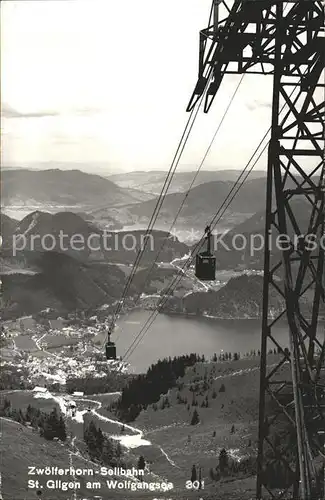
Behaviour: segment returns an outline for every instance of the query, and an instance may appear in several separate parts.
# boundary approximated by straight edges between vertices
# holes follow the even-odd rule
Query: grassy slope
[[[171,390],[169,394],[170,408],[156,411],[151,407],[144,411],[132,425],[144,431],[144,438],[150,441],[153,446],[145,446],[127,452],[127,459],[135,465],[141,453],[149,463],[150,469],[153,473],[174,483],[175,488],[170,497],[185,500],[185,498],[198,500],[202,497],[206,500],[214,499],[247,500],[254,497],[255,485],[255,477],[243,477],[231,478],[214,484],[209,477],[209,469],[217,466],[220,447],[225,447],[243,455],[247,453],[255,454],[258,411],[259,381],[259,358],[255,358],[222,363],[199,364],[188,370],[183,380],[184,386],[180,395],[191,403],[192,399],[189,387],[202,379],[206,371],[209,386],[208,390],[197,396],[200,422],[196,427],[189,424],[194,408],[188,411],[186,405],[178,404],[176,400],[177,389]],[[32,431],[21,426],[22,430],[13,432],[13,427],[19,425],[6,423],[3,432],[6,459],[3,465],[3,493],[11,493],[4,500],[12,500],[12,493],[16,499],[24,498],[23,493],[26,486],[26,470],[31,455],[40,464],[56,465],[57,459],[61,464],[65,463],[67,453],[64,446],[45,441]],[[185,490],[185,483],[190,477],[192,464],[202,467],[202,476],[205,482],[205,489],[202,494]],[[55,404],[53,400],[35,400],[31,393],[16,393],[10,396],[14,406],[26,407],[29,401],[35,406],[46,407],[47,411]],[[154,493],[134,492],[121,492],[115,491],[112,497],[106,495],[106,489],[104,498],[124,498],[128,500],[153,498]],[[77,446],[82,450],[82,424],[73,423],[72,427],[77,439]],[[103,432],[117,434],[121,427],[100,421]],[[209,408],[201,408],[200,404],[208,393]],[[88,396],[94,400],[100,399],[108,405],[107,396]],[[13,469],[19,485],[13,489]],[[269,356],[268,364],[276,363],[277,356]],[[218,392],[223,382],[227,390],[223,393]],[[213,388],[217,391],[217,397],[213,400],[212,395]],[[229,433],[233,423],[236,430],[234,434]],[[103,406],[100,413],[109,417]],[[166,494],[156,495],[165,498]],[[251,439],[251,448],[247,447]],[[60,500],[63,496],[55,496]],[[212,437],[215,430],[216,436]]]
[[[59,443],[46,441],[30,429],[16,423],[1,418],[2,444],[1,466],[2,480],[2,490],[3,500],[31,500],[37,498],[34,490],[27,490],[28,479],[38,479],[43,481],[43,498],[47,500],[66,500],[71,498],[71,493],[46,488],[46,481],[52,479],[60,479],[64,481],[71,481],[69,476],[28,476],[28,466],[44,467],[48,466],[68,468],[70,464],[68,447]],[[78,499],[93,499],[96,494],[100,494],[107,500],[136,498],[140,500],[153,499],[153,492],[132,492],[128,490],[117,490],[109,491],[105,484],[106,478],[94,475],[90,476],[78,477],[82,487],[78,491]],[[89,468],[96,469],[96,465],[89,461],[73,455],[73,468]],[[101,481],[101,490],[94,490],[86,489],[85,484],[86,480]],[[158,480],[151,476],[148,480],[154,481]]]
[[[35,491],[27,489],[28,479],[38,479],[34,476],[28,476],[28,466],[32,466],[45,467],[46,465],[62,467],[69,467],[69,456],[66,448],[58,443],[52,442],[47,442],[43,439],[35,432],[15,422],[11,422],[1,419],[2,441],[2,458],[1,462],[2,478],[2,492],[4,500],[15,500],[36,498]],[[59,490],[47,490],[45,486],[46,480],[55,478],[47,475],[44,484],[44,498],[47,500],[59,500],[67,498],[67,494]],[[87,465],[82,459],[74,458],[74,467],[87,467]],[[88,494],[84,487],[81,493]],[[69,478],[62,476],[62,480],[69,480]]]
[[[202,379],[206,370],[209,385],[209,389],[196,397],[199,404],[196,408],[200,417],[200,423],[195,426],[189,425],[193,413],[194,407],[190,406],[189,412],[186,405],[177,403],[176,397],[178,390],[173,388],[169,393],[170,408],[156,411],[151,407],[140,414],[134,425],[144,430],[145,438],[151,440],[163,449],[179,468],[174,468],[172,480],[180,482],[180,477],[185,482],[189,477],[193,463],[202,468],[202,474],[205,480],[206,492],[215,491],[214,495],[220,494],[220,498],[236,498],[243,500],[254,497],[255,481],[254,477],[224,481],[214,484],[209,477],[209,469],[217,467],[219,451],[223,447],[240,455],[255,455],[257,448],[258,409],[259,389],[259,357],[223,363],[197,364],[194,373],[193,368],[189,369],[184,379],[185,386],[180,392],[182,398],[186,398],[191,405],[192,394],[189,390],[190,384],[195,385],[197,379]],[[201,408],[200,405],[208,393],[209,408]],[[268,362],[271,366],[279,358],[273,355],[268,357]],[[222,382],[227,390],[220,394],[219,390]],[[218,392],[215,399],[211,398],[214,389]],[[229,433],[233,424],[235,425],[235,434]],[[163,474],[163,469],[158,471]],[[232,496],[227,496],[232,491]]]

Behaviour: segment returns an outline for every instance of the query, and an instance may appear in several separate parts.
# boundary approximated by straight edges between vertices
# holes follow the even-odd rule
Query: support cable
[[[200,109],[203,102],[203,99],[210,83],[212,76],[212,71],[211,69],[209,78],[207,80],[205,90],[201,97],[198,105],[195,111],[194,107],[188,120],[172,162],[171,166],[165,180],[163,187],[159,196],[154,210],[148,225],[145,235],[143,248],[140,247],[131,272],[128,278],[121,297],[119,301],[112,319],[110,327],[110,331],[114,328],[116,320],[122,308],[133,279],[137,271],[138,267],[147,245],[148,240],[147,237],[152,230],[157,219],[160,210],[171,183],[179,163],[182,154],[186,145]]]
[[[251,167],[249,167],[254,158],[271,130],[271,127],[269,127],[252,155],[230,191],[216,213],[209,225],[214,229],[234,199],[268,146],[269,145],[269,141],[265,144]],[[151,313],[151,314],[123,356],[123,360],[128,359],[134,351],[148,331],[159,313],[157,309]],[[179,273],[173,280],[169,288],[166,293],[166,297],[162,303],[160,303],[160,307],[165,305],[168,299],[168,294],[174,290],[183,277],[184,272],[188,269],[192,261],[190,258],[183,267],[179,268]],[[199,251],[202,247],[205,241],[204,237],[195,245],[194,252]],[[297,83],[290,94],[291,98],[298,86]],[[281,108],[280,113],[284,110],[287,105],[285,102]],[[240,186],[236,190],[238,183]],[[242,181],[240,180],[244,177]]]
[[[243,74],[240,79],[221,119],[209,145],[191,182],[184,196],[180,206],[168,231],[168,234],[170,234],[174,228],[180,214],[188,197],[193,186],[201,170],[206,159],[221,128],[231,106],[243,80],[246,74]],[[154,261],[147,275],[145,282],[141,288],[143,289],[139,292],[135,301],[135,305],[137,303],[149,280],[149,278],[162,252],[165,247],[169,237],[166,236]],[[119,336],[115,339],[115,343],[118,340]]]
[[[236,181],[236,182],[213,218],[209,225],[211,226],[211,230],[213,230],[223,216],[226,211],[231,204],[253,169],[266,149],[268,144],[266,143],[264,147],[253,164],[245,175],[248,168],[250,163],[266,137],[269,131],[264,136],[259,145],[251,157],[248,163]],[[128,359],[134,351],[141,341],[160,312],[156,309],[149,317],[144,325],[124,355],[123,360]],[[160,303],[160,307],[164,306],[168,300],[168,296],[176,287],[183,277],[184,272],[188,269],[193,259],[188,259],[184,266],[180,268],[178,274],[173,280],[168,290],[167,290],[165,299]],[[205,237],[203,237],[194,248],[194,253],[202,248],[205,241]],[[239,184],[240,179],[245,176],[241,183]],[[235,190],[238,183],[239,187]]]

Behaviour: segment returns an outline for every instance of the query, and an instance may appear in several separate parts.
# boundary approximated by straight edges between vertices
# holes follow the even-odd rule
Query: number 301
[[[186,489],[193,489],[197,490],[200,489],[200,482],[201,484],[201,488],[204,489],[204,481],[193,481],[195,482],[190,481],[186,481]]]

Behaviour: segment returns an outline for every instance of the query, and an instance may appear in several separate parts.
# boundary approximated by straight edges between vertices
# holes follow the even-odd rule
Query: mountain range
[[[222,216],[220,223],[225,228],[230,228],[245,220],[256,212],[265,209],[266,178],[258,178],[257,179],[247,180],[242,186],[237,195],[233,197],[238,188],[233,181],[212,181],[201,184],[193,188],[188,192],[169,193],[165,197],[160,209],[157,220],[157,224],[164,227],[172,224],[177,216],[177,227],[190,228],[199,228],[204,229],[218,211]],[[92,212],[96,217],[110,215],[125,225],[138,224],[148,224],[159,198],[155,198],[147,201],[121,207],[107,208]],[[225,200],[228,195],[231,202],[225,210]]]
[[[2,205],[6,208],[14,207],[18,209],[24,208],[24,216],[28,208],[30,212],[37,210],[53,213],[65,210],[79,214],[87,221],[96,222],[101,228],[122,229],[122,226],[131,226],[146,227],[159,200],[152,190],[149,193],[147,183],[157,182],[161,188],[166,174],[162,172],[134,172],[112,176],[108,179],[94,174],[89,174],[76,170],[46,170],[40,171],[21,169],[13,170],[9,169],[2,172]],[[238,178],[239,172],[234,170],[213,171],[201,171],[191,190],[187,190],[195,172],[176,172],[174,178],[175,185],[171,184],[160,208],[156,228],[167,230],[177,217],[177,228],[204,228],[217,213],[222,229],[229,229],[244,221],[254,214],[265,210],[266,182],[265,172],[261,171],[251,172],[247,180],[241,185],[237,185],[234,179]],[[296,186],[293,180],[288,177],[285,188],[291,189]],[[116,182],[121,183],[129,187],[120,187]],[[129,186],[137,185],[137,189]]]
[[[201,316],[205,314],[222,319],[251,318],[260,319],[262,314],[263,290],[263,277],[256,275],[251,276],[244,274],[240,276],[231,278],[226,285],[216,291],[210,290],[207,292],[196,292],[180,297],[173,296],[163,303],[162,312],[185,313],[187,314]],[[269,295],[269,314],[273,316],[278,315],[285,311],[285,300],[281,296],[274,288],[270,288]],[[313,298],[312,294],[307,293],[302,296],[300,306],[302,311],[307,315],[312,316],[312,302]],[[282,280],[278,280],[277,286],[283,291],[284,287]],[[320,309],[321,314],[324,315],[325,311],[324,305],[322,302]]]
[[[5,214],[0,213],[0,233],[2,237],[2,245],[6,247],[9,243],[10,245],[10,240],[12,236],[16,230],[18,223],[18,221],[11,218]]]
[[[120,297],[125,281],[125,274],[116,266],[108,265],[104,267],[99,265],[88,265],[80,262],[68,255],[56,252],[23,251],[15,259],[6,252],[2,252],[1,263],[9,267],[14,261],[16,265],[20,264],[20,268],[15,274],[2,274],[1,312],[3,318],[19,316],[26,314],[32,314],[48,307],[54,308],[60,312],[79,309],[86,309],[90,307],[99,307],[102,303],[111,304]],[[21,273],[22,269],[34,270],[32,274]]]
[[[95,222],[89,221],[72,212],[60,212],[52,214],[35,210],[21,221],[16,221],[6,216],[2,217],[4,223],[1,229],[3,236],[3,247],[11,251],[12,256],[17,255],[23,250],[34,251],[55,251],[69,255],[80,261],[127,264],[133,264],[140,248],[144,249],[141,262],[146,264],[154,262],[158,256],[159,261],[169,262],[175,258],[182,257],[189,252],[189,247],[167,232],[157,230],[153,230],[146,236],[146,230],[117,231],[102,230]]]
[[[226,285],[217,291],[210,291],[207,293],[194,293],[185,297],[182,302],[182,306],[187,313],[195,313],[200,315],[205,312],[209,315],[227,319],[239,317],[244,318],[260,318],[262,310],[263,284],[263,277],[242,275],[238,277],[230,279]],[[269,301],[270,307],[270,311],[274,310],[281,313],[285,308],[285,301],[273,290],[271,290]]]
[[[217,243],[215,250],[218,269],[233,269],[240,266],[246,269],[248,268],[263,269],[264,261],[264,245],[261,245],[265,237],[265,210],[256,212],[252,217],[237,225],[226,234]],[[308,225],[310,221],[310,214],[311,206],[304,198],[294,200],[290,205],[292,213],[299,226],[300,233],[305,235],[308,231]],[[280,258],[280,249],[276,242],[277,233],[273,231],[270,239],[272,256],[276,259]],[[293,228],[291,221],[287,217],[287,230],[288,234],[292,239],[296,232]],[[241,244],[244,240],[248,243],[242,251],[240,248]]]
[[[62,170],[58,169],[38,171],[24,169],[10,170],[2,171],[1,187],[2,193],[2,206],[22,205],[39,206],[43,206],[47,204],[53,206],[79,206],[84,207],[117,206],[150,199],[153,195],[148,195],[144,191],[122,188],[106,178],[93,174],[87,174],[78,170]]]
[[[178,272],[174,269],[166,270],[151,266],[158,256],[160,261],[168,262],[189,252],[189,247],[164,231],[152,231],[146,239],[146,231],[104,232],[94,224],[71,212],[64,212],[53,214],[37,211],[30,214],[21,221],[16,221],[6,216],[1,216],[1,233],[4,239],[0,259],[0,274],[2,282],[1,311],[5,317],[26,314],[32,314],[42,309],[49,307],[61,312],[77,309],[86,309],[104,304],[111,304],[120,297],[130,269],[136,258],[140,248],[145,248],[136,277],[133,281],[129,291],[131,296],[142,292],[155,293],[165,286],[165,279]],[[91,248],[86,241],[91,236]],[[75,235],[77,240],[70,244]],[[153,271],[148,279],[148,271]],[[64,237],[60,240],[60,231]]]
[[[246,180],[242,179],[237,185],[234,181],[221,180],[206,182],[195,187],[188,191],[167,194],[163,200],[157,221],[161,223],[171,223],[177,216],[177,223],[181,226],[199,227],[204,228],[217,213],[219,219],[222,215],[223,224],[229,228],[243,222],[257,212],[265,211],[266,203],[266,177],[251,178],[251,174]],[[146,222],[152,214],[157,202],[156,198],[130,206],[125,206],[119,211],[123,213],[128,212],[130,220]],[[295,189],[303,181],[300,179],[294,180],[288,176],[285,180],[285,190]],[[115,217],[118,218],[117,213],[119,209],[115,213]],[[313,182],[317,183],[316,176]]]
[[[196,178],[192,187],[208,182],[219,181],[228,181],[235,182],[242,172],[238,170],[221,170],[201,170],[197,176],[197,171],[175,172],[169,188],[169,192],[182,192],[190,186],[195,176]],[[134,171],[127,174],[114,174],[107,177],[112,181],[121,187],[144,190],[150,193],[159,194],[164,184],[167,172],[165,171]],[[266,177],[266,171],[257,170],[251,172],[250,179],[261,178]]]
[[[118,296],[140,247],[147,245],[138,270],[131,293],[137,293],[144,288],[147,293],[154,293],[157,288],[156,283],[167,285],[175,270],[166,268],[155,268],[147,284],[146,277],[147,271],[155,261],[169,263],[190,253],[191,247],[166,231],[152,230],[146,245],[145,240],[146,230],[120,230],[127,221],[147,225],[157,202],[157,197],[143,202],[130,203],[130,190],[101,177],[76,171],[43,171],[36,172],[7,170],[2,177],[2,189],[6,201],[12,203],[15,196],[24,197],[26,204],[30,195],[39,203],[45,205],[52,204],[52,210],[59,203],[65,204],[66,211],[35,210],[19,221],[1,214],[1,233],[3,240],[1,259],[1,270],[6,308],[10,310],[21,307],[24,312],[32,311],[39,306],[63,308],[90,307],[94,304],[110,303]],[[230,229],[223,239],[230,251],[219,246],[215,251],[218,269],[263,269],[263,249],[256,251],[254,255],[232,248],[232,239],[239,233],[248,239],[255,235],[264,235],[266,177],[246,180],[224,215],[224,222]],[[156,227],[162,222],[169,224],[179,215],[178,222],[187,228],[200,228],[201,232],[234,187],[234,181],[218,180],[200,184],[187,193],[170,193],[165,198]],[[303,231],[307,228],[309,209],[305,202],[301,200],[291,205]],[[69,243],[75,235],[81,235],[84,247],[78,249],[78,242],[74,241],[75,249]],[[83,208],[73,212],[67,200],[71,203],[83,203]],[[107,222],[117,223],[119,231],[106,230]],[[22,238],[16,240],[17,256],[13,255],[13,236],[18,237]],[[106,197],[107,201],[106,208],[100,208],[98,200]],[[61,248],[60,231],[67,238]],[[92,249],[87,244],[88,237],[92,238]],[[103,235],[108,242],[108,248],[103,245]],[[46,249],[43,242],[47,238]],[[51,238],[56,243],[51,246]],[[293,230],[289,224],[289,233]]]
[[[122,229],[123,225],[137,225],[141,227],[147,224],[158,201],[156,193],[161,191],[167,172],[134,172],[116,175],[105,178],[98,175],[85,173],[78,170],[62,170],[58,169],[44,170],[10,169],[2,171],[2,206],[6,209],[17,209],[22,215],[13,215],[17,218],[36,210],[54,213],[63,210],[68,210],[82,215],[83,219],[96,221],[103,228],[109,226],[113,229]],[[201,171],[188,195],[186,192],[196,172],[176,172],[161,209],[157,222],[160,229],[167,229],[165,225],[172,222],[179,210],[180,205],[183,204],[178,220],[179,226],[204,226],[234,186],[234,179],[238,178],[239,172],[234,170],[215,171]],[[265,179],[265,171],[252,172],[223,219],[226,227],[231,227],[264,207]],[[156,187],[148,186],[156,182]],[[8,211],[8,215],[16,212]]]

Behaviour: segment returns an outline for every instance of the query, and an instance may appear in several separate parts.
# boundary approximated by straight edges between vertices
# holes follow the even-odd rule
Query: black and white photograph
[[[5,0],[1,1],[1,82],[0,383],[0,500],[325,500],[325,1],[315,0]]]

